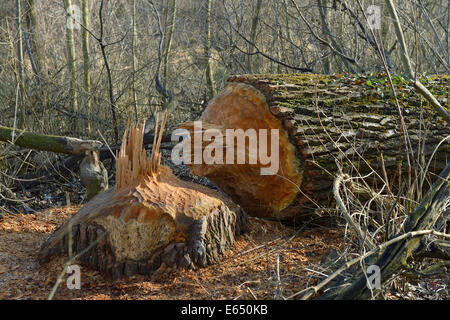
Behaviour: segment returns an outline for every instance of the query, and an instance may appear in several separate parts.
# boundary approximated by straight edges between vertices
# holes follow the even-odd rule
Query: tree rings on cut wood
[[[209,126],[230,129],[242,129],[243,135],[253,133],[258,143],[262,141],[262,132],[268,144],[266,155],[270,155],[271,150],[270,145],[273,133],[271,129],[278,129],[278,153],[274,164],[278,170],[277,175],[261,175],[261,169],[269,166],[269,164],[263,165],[260,160],[259,154],[255,155],[257,159],[250,164],[249,150],[250,143],[247,137],[241,141],[237,138],[233,147],[235,152],[232,158],[227,157],[227,152],[231,148],[225,143],[231,132],[223,131],[224,161],[219,164],[208,164],[205,160],[200,164],[194,164],[194,159],[188,165],[193,174],[206,177],[218,186],[244,208],[247,213],[260,217],[267,217],[281,211],[292,203],[297,195],[302,176],[301,166],[302,162],[297,158],[295,146],[290,142],[288,133],[284,128],[282,122],[270,113],[266,100],[263,94],[253,86],[241,83],[231,83],[208,104],[200,119],[204,130]],[[238,164],[238,155],[243,152],[237,149],[245,142],[245,164]],[[180,126],[194,132],[194,123],[185,123]],[[192,141],[193,149],[195,142],[195,133]],[[279,172],[283,172],[283,176],[279,176]],[[239,135],[235,130],[234,134]]]
[[[46,262],[52,254],[67,250],[71,246],[73,254],[79,253],[98,241],[94,246],[79,258],[81,262],[105,274],[115,278],[135,274],[150,274],[172,269],[202,267],[217,262],[226,249],[234,244],[235,237],[246,230],[246,215],[241,208],[224,195],[198,184],[181,180],[174,176],[170,168],[160,165],[160,156],[158,150],[167,113],[166,112],[160,133],[155,139],[151,158],[147,159],[142,148],[142,139],[144,126],[137,126],[127,135],[125,131],[121,149],[116,162],[116,186],[96,196],[83,207],[65,224],[56,230],[54,234],[42,245],[39,257],[41,263]]]

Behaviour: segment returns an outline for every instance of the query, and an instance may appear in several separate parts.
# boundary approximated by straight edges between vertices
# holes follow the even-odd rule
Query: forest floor
[[[278,285],[276,269],[276,260],[279,255],[280,290],[284,298],[298,298],[302,295],[291,296],[306,288],[316,284],[344,263],[344,259],[353,258],[358,249],[344,225],[336,223],[336,227],[305,226],[295,229],[278,222],[249,218],[248,232],[236,238],[234,246],[227,250],[219,263],[195,270],[181,270],[154,276],[134,276],[125,279],[111,280],[94,270],[81,266],[81,290],[67,289],[65,273],[53,299],[83,299],[87,300],[128,299],[275,299]],[[53,231],[80,209],[84,201],[84,189],[75,173],[70,176],[50,175],[33,186],[15,187],[15,196],[26,201],[15,201],[0,205],[0,299],[47,299],[64,267],[68,256],[55,256],[46,265],[40,265],[37,260],[37,253],[43,241],[51,235]],[[404,299],[450,300],[450,271],[433,277],[418,277],[415,281],[399,276],[379,295],[378,299]],[[205,178],[192,176],[187,167],[174,167],[168,159],[170,155],[163,152],[163,164],[170,165],[179,178],[212,187]],[[115,184],[110,179],[110,186]]]
[[[116,280],[107,279],[96,271],[81,266],[81,290],[71,290],[67,288],[65,275],[57,290],[54,299],[218,299],[274,299],[277,290],[276,259],[278,254],[282,296],[286,298],[305,288],[315,284],[324,277],[325,270],[320,267],[322,258],[333,248],[341,253],[344,248],[344,228],[317,228],[306,230],[295,230],[276,222],[271,222],[255,218],[249,218],[249,232],[237,238],[234,246],[226,252],[220,263],[196,270],[183,270],[163,274],[157,277],[139,276]],[[61,224],[78,211],[80,206],[54,208],[31,214],[0,215],[0,299],[47,299],[68,257],[58,255],[45,265],[39,265],[36,256],[41,243]],[[396,290],[391,290],[382,297],[386,299],[449,299],[448,290],[448,273],[445,278],[431,279],[413,284],[405,283]]]

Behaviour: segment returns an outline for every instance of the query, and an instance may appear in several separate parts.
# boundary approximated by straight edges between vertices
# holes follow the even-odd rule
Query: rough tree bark
[[[250,42],[254,44],[256,43],[257,30],[259,21],[262,4],[262,0],[257,0],[256,4],[255,9],[254,15],[252,19],[250,34]],[[249,73],[251,73],[255,72],[253,67],[253,59],[254,59],[253,55],[248,55],[247,58],[247,69]],[[248,47],[248,52],[252,52],[253,49],[251,44],[249,42]]]
[[[318,0],[318,6],[320,15],[322,36],[325,41],[329,41],[329,37],[327,32],[328,28],[328,22],[330,18],[330,11],[328,7],[328,3],[322,0]],[[331,72],[331,55],[327,55],[322,58],[323,69],[323,73],[326,74],[330,74]],[[321,44],[322,52],[327,52],[327,47],[325,44]]]
[[[376,79],[338,75],[330,76],[306,74],[289,75],[247,75],[230,77],[228,86],[211,101],[200,118],[204,127],[226,129],[279,129],[279,169],[276,175],[260,176],[261,161],[251,166],[246,157],[246,164],[193,164],[188,164],[194,174],[205,176],[225,192],[250,215],[297,221],[310,217],[312,212],[318,213],[320,208],[328,209],[334,207],[331,189],[334,177],[338,170],[337,162],[355,175],[359,172],[362,176],[374,171],[366,180],[369,185],[382,182],[382,158],[389,178],[391,190],[395,190],[402,178],[402,172],[407,169],[403,162],[404,152],[398,114],[393,98],[386,81],[381,76]],[[404,116],[408,132],[408,138],[414,151],[428,160],[438,143],[446,138],[437,151],[429,169],[431,173],[439,173],[450,157],[447,125],[435,115],[427,101],[415,94],[411,87],[399,84],[397,89],[400,102],[404,108]],[[448,103],[449,76],[435,78],[426,85],[443,104]],[[193,131],[193,123],[184,123],[180,127]]]
[[[42,66],[41,51],[39,45],[40,41],[40,37],[39,32],[37,26],[36,12],[35,7],[35,0],[26,0],[25,3],[25,16],[26,26],[29,43],[30,55],[30,61],[32,56],[32,62],[33,70],[36,77],[42,77]]]
[[[244,212],[228,198],[206,187],[177,179],[168,167],[160,166],[160,155],[158,151],[162,136],[162,129],[153,146],[151,158],[147,159],[142,148],[144,125],[131,129],[129,134],[125,132],[116,164],[116,187],[96,196],[65,224],[58,229],[41,247],[39,258],[42,263],[48,260],[52,254],[66,250],[70,244],[73,252],[80,252],[97,240],[96,245],[80,258],[82,262],[114,278],[136,274],[151,274],[165,270],[178,268],[201,267],[218,261],[223,251],[233,244],[236,235],[244,231],[246,221]]]
[[[90,65],[90,61],[89,54],[90,56],[89,41],[89,34],[87,30],[89,29],[89,9],[87,0],[82,0],[82,21],[84,28],[82,28],[82,41],[83,63],[84,85],[84,90],[86,105],[86,109],[88,117],[87,124],[88,129],[88,133],[91,134],[92,128],[91,129],[92,123],[92,112],[91,85]]]
[[[176,0],[172,0],[172,6],[171,19],[168,37],[166,48],[164,56],[163,67],[163,78],[166,83],[167,83],[168,70],[169,65],[168,60],[169,62],[169,56],[171,53],[171,47],[173,39],[177,14],[177,2]]]
[[[19,127],[23,127],[25,123],[25,111],[24,99],[25,95],[24,74],[24,68],[23,63],[24,59],[23,54],[23,50],[22,13],[21,0],[16,0],[16,5],[17,15],[16,13],[18,35],[17,46],[17,62],[15,65],[17,69],[18,76],[16,78],[18,89],[18,101],[19,107],[21,112],[19,118]]]
[[[134,0],[131,3],[131,17],[132,39],[131,47],[132,57],[132,92],[134,111],[135,121],[139,120],[138,119],[138,105],[137,101],[138,101],[137,95],[136,84],[136,70],[138,63],[136,55],[137,30],[136,27],[136,1]]]

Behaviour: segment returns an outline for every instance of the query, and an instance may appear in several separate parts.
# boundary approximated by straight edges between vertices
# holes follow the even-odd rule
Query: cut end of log
[[[208,164],[204,161],[200,164],[195,164],[193,160],[188,164],[193,174],[206,177],[221,188],[225,193],[242,206],[247,213],[253,216],[264,217],[273,216],[282,211],[293,202],[299,190],[302,178],[300,169],[302,164],[296,154],[296,149],[289,140],[288,134],[281,121],[274,116],[269,109],[265,96],[253,86],[242,83],[231,83],[210,102],[199,120],[202,121],[203,130],[210,127],[221,128],[224,161],[220,164],[214,163]],[[268,156],[273,162],[263,164],[261,154],[256,153],[252,162],[249,155],[250,142],[248,138],[254,134],[259,153],[263,144],[267,149],[264,155]],[[195,147],[195,128],[193,123],[185,123],[179,127],[189,130],[194,138],[190,140],[194,149],[193,155],[196,151]],[[271,140],[274,133],[278,134],[278,149],[271,150]],[[239,163],[238,158],[241,152],[245,152],[245,163]],[[264,175],[262,169],[270,167],[276,169],[268,174]],[[233,158],[226,157],[231,148],[233,148]],[[245,141],[234,137],[233,135],[244,137]],[[226,141],[234,141],[233,147]],[[204,153],[204,147],[200,150]]]
[[[42,245],[39,257],[43,263],[55,252],[65,251],[71,245],[74,252],[82,252],[105,232],[107,236],[79,259],[88,265],[114,277],[127,276],[134,273],[148,274],[165,267],[173,268],[204,266],[218,261],[226,248],[233,245],[235,237],[245,230],[246,219],[243,210],[229,199],[212,190],[200,185],[178,179],[168,167],[160,165],[159,147],[167,114],[166,111],[159,132],[155,132],[155,141],[150,159],[146,158],[145,151],[141,150],[144,127],[138,125],[125,132],[121,149],[116,162],[117,183],[115,188],[97,195],[83,207],[66,224],[61,227]],[[68,244],[71,237],[72,244]]]

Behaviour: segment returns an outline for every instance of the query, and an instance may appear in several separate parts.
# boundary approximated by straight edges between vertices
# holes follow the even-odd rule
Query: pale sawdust
[[[68,290],[65,279],[60,285],[54,299],[204,299],[250,299],[254,296],[259,299],[273,299],[277,285],[275,268],[277,254],[280,258],[280,276],[282,293],[285,297],[317,282],[317,276],[304,268],[313,269],[320,261],[321,256],[332,248],[341,249],[344,236],[342,229],[315,229],[298,232],[277,222],[272,222],[251,218],[249,224],[249,232],[238,238],[233,248],[227,250],[221,262],[208,267],[195,270],[185,270],[167,273],[154,278],[143,276],[134,276],[127,279],[113,280],[104,277],[96,271],[81,266],[81,290]],[[0,299],[47,299],[68,256],[56,256],[48,263],[42,266],[37,262],[36,257],[40,245],[54,230],[78,210],[79,206],[56,208],[35,214],[23,215],[7,215],[0,219]]]

